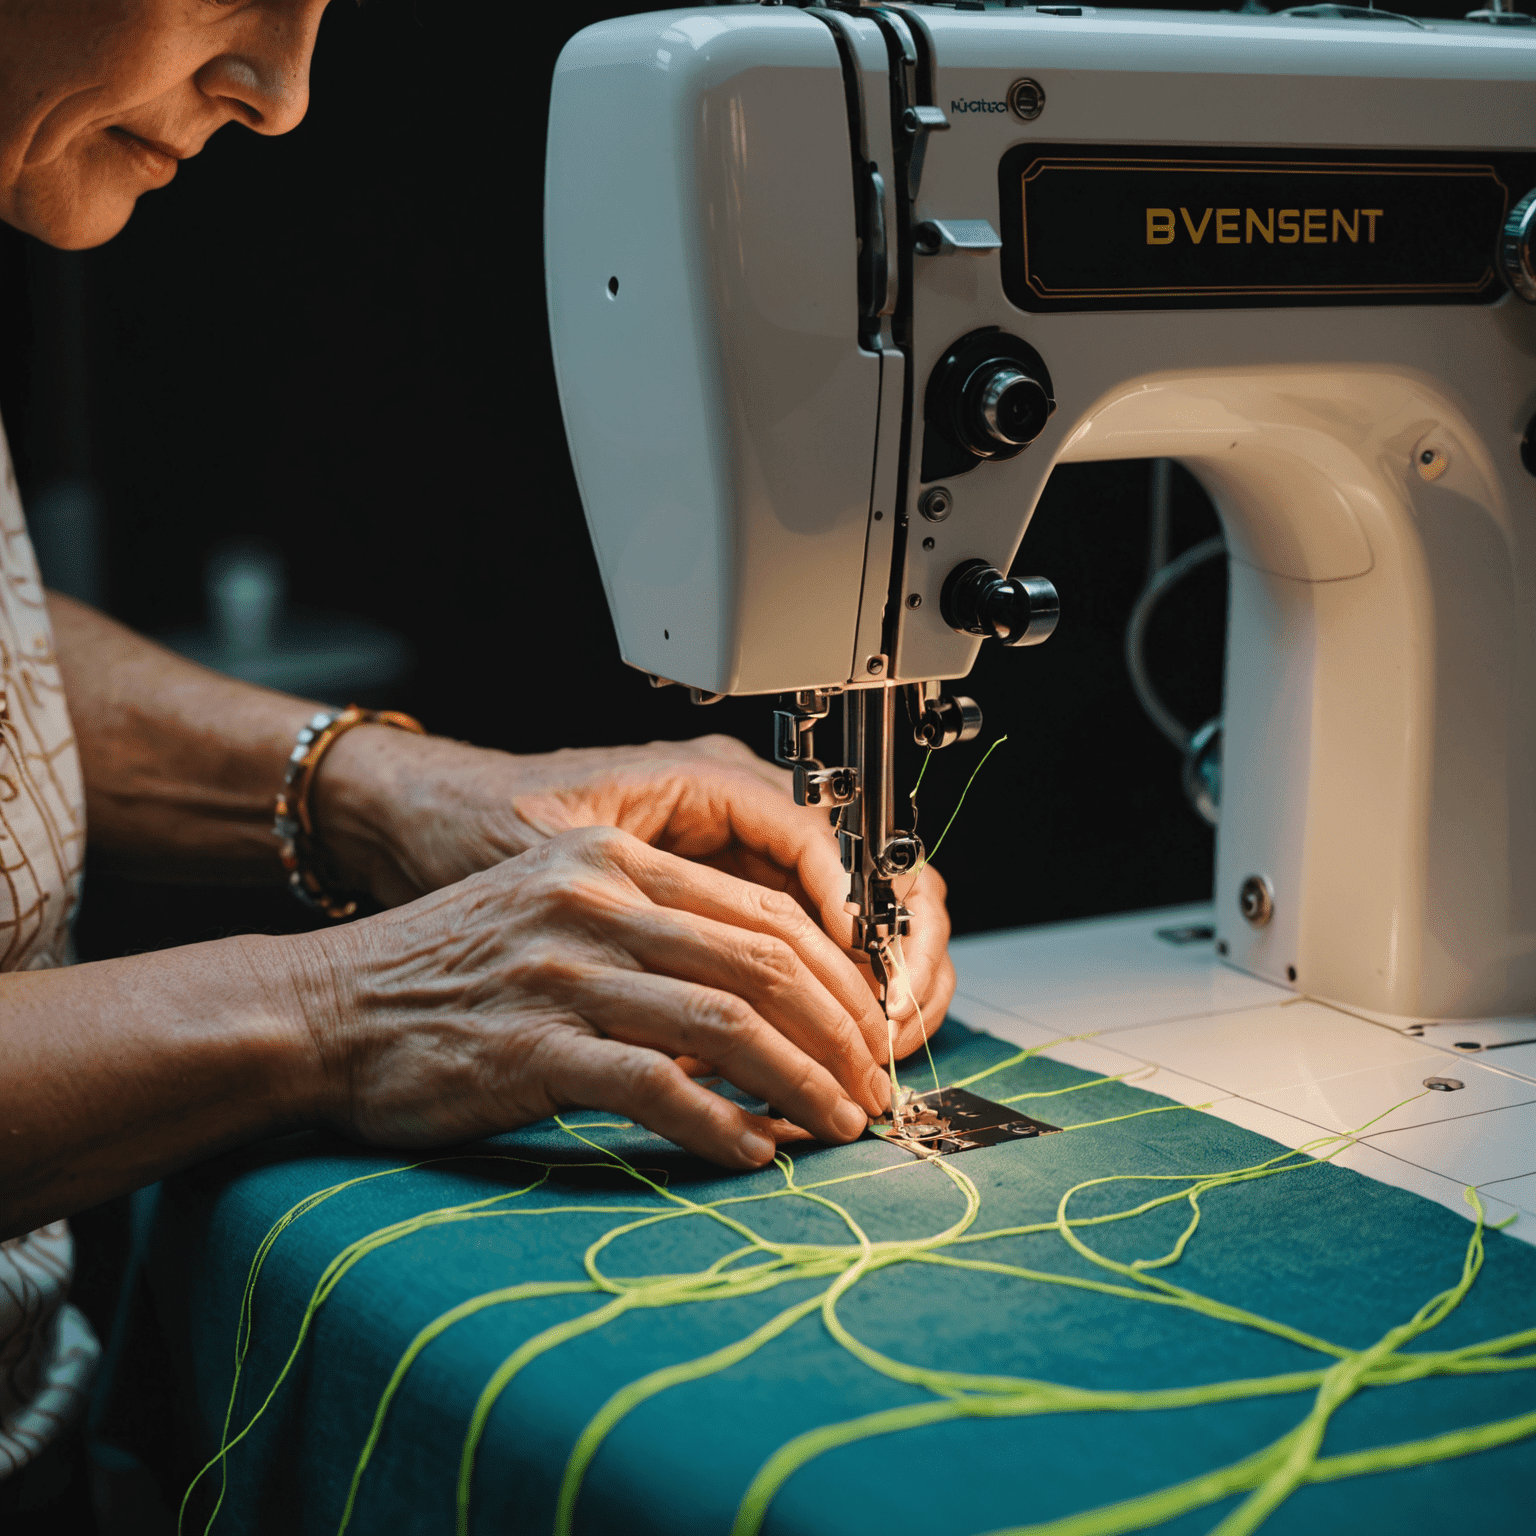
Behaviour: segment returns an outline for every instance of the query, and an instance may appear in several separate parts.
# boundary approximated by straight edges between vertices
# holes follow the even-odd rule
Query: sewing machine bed
[[[1252,1129],[1039,1054],[986,1076],[972,1091],[999,1098],[1032,1093],[1018,1106],[1067,1129],[925,1162],[870,1137],[846,1149],[798,1149],[794,1177],[843,1205],[873,1242],[937,1234],[964,1216],[963,1172],[982,1202],[971,1232],[1041,1223],[1048,1230],[939,1250],[1153,1296],[1150,1301],[1005,1274],[910,1261],[865,1275],[840,1301],[836,1315],[856,1339],[900,1362],[1109,1391],[1187,1387],[1331,1367],[1334,1356],[1156,1298],[1161,1280],[1360,1351],[1460,1279],[1474,1223],[1422,1196],[1326,1163],[1212,1189],[1201,1197],[1202,1221],[1177,1263],[1135,1275],[1094,1265],[1049,1228],[1069,1187],[1108,1175],[1185,1176],[1251,1168],[1283,1151]],[[582,1250],[605,1232],[667,1202],[549,1123],[484,1146],[496,1158],[442,1163],[353,1185],[296,1218],[272,1244],[254,1291],[253,1327],[232,1423],[238,1430],[261,1404],[288,1358],[316,1280],[348,1243],[395,1222],[519,1189],[552,1163],[546,1182],[500,1207],[558,1212],[461,1220],[416,1231],[361,1258],[335,1285],[266,1414],[231,1452],[216,1532],[335,1532],[382,1392],[417,1331],[469,1297],[529,1281],[583,1281]],[[1316,1386],[1175,1408],[954,1418],[830,1448],[790,1473],[767,1507],[764,1532],[838,1536],[889,1521],[897,1531],[964,1536],[1053,1520],[1174,1485],[1247,1457],[1299,1424],[1312,1406]],[[876,1372],[835,1342],[816,1310],[732,1365],[640,1401],[595,1448],[574,1508],[575,1531],[726,1535],[754,1475],[793,1436],[859,1416],[956,1400]],[[166,1183],[150,1241],[150,1274],[156,1310],[183,1388],[184,1430],[205,1456],[217,1447],[229,1397],[238,1320],[252,1254],[283,1213],[319,1190],[402,1162],[307,1136],[223,1158]],[[749,1295],[632,1310],[529,1361],[490,1408],[470,1483],[469,1530],[550,1532],[563,1472],[584,1429],[616,1391],[652,1372],[730,1345],[830,1283],[823,1275]],[[358,1490],[350,1531],[451,1532],[465,1430],[496,1366],[538,1332],[591,1312],[608,1298],[581,1292],[493,1304],[444,1330],[406,1371]],[[1301,1487],[1269,1518],[1265,1532],[1461,1528],[1470,1515],[1492,1530],[1528,1524],[1536,1437],[1453,1459]],[[1338,1409],[1320,1448],[1325,1459],[1533,1413],[1536,1374],[1521,1370],[1369,1386]],[[1448,1350],[1536,1326],[1536,1250],[1499,1231],[1488,1231],[1484,1267],[1459,1307],[1404,1352]],[[640,1130],[608,1127],[584,1132],[684,1199],[702,1203],[785,1188],[781,1171],[726,1179]],[[607,1274],[673,1274],[714,1264],[743,1239],[697,1214],[618,1240],[599,1259]],[[769,1239],[854,1245],[841,1217],[801,1196],[733,1205],[732,1215]],[[1118,1262],[1167,1254],[1191,1217],[1181,1202],[1134,1219],[1075,1229],[1080,1239]],[[950,1021],[933,1045],[940,1078],[957,1083],[1017,1054],[1017,1048]],[[1116,1211],[1191,1181],[1102,1184],[1073,1197],[1071,1217]],[[1207,1532],[1240,1500],[1227,1495],[1148,1529]]]
[[[950,1015],[1021,1047],[1041,1049],[1052,1058],[1105,1075],[1123,1074],[1137,1085],[1208,1111],[1294,1148],[1328,1132],[1346,1132],[1371,1122],[1358,1144],[1341,1152],[1333,1161],[1466,1214],[1465,1186],[1477,1185],[1493,1222],[1536,1245],[1536,1018],[1452,1022],[1381,1018],[1339,1009],[1232,968],[1214,955],[1212,907],[1203,904],[964,937],[951,948],[960,984]],[[1431,1076],[1448,1086],[1448,1091],[1425,1091]]]

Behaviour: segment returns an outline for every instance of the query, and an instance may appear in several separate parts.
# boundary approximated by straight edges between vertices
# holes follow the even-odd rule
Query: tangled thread
[[[419,1330],[389,1377],[359,1453],[337,1533],[344,1536],[395,1398],[415,1362],[448,1329],[483,1310],[556,1295],[587,1294],[598,1304],[523,1341],[490,1375],[466,1426],[457,1479],[457,1531],[467,1536],[474,1459],[499,1396],[531,1362],[634,1311],[749,1297],[795,1281],[826,1283],[727,1346],[645,1375],[614,1393],[585,1426],[570,1453],[558,1491],[554,1532],[570,1536],[585,1474],[606,1438],[625,1417],[652,1397],[735,1366],[805,1319],[817,1317],[826,1334],[872,1372],[931,1394],[931,1398],[828,1425],[790,1439],[764,1462],[740,1499],[730,1536],[755,1536],[783,1484],[817,1456],[854,1442],[960,1419],[1103,1412],[1150,1412],[1270,1397],[1301,1396],[1306,1405],[1294,1427],[1261,1449],[1200,1476],[1118,1503],[989,1536],[1121,1536],[1234,1496],[1242,1499],[1214,1528],[1215,1536],[1246,1536],[1300,1487],[1470,1455],[1536,1434],[1536,1412],[1347,1454],[1321,1454],[1331,1417],[1358,1392],[1436,1377],[1536,1370],[1536,1327],[1441,1352],[1406,1349],[1445,1321],[1469,1292],[1484,1262],[1484,1214],[1474,1189],[1465,1194],[1476,1215],[1458,1279],[1366,1348],[1353,1349],[1179,1285],[1162,1273],[1177,1265],[1201,1224],[1202,1199],[1213,1191],[1289,1175],[1335,1158],[1377,1121],[1250,1166],[1206,1174],[1132,1174],[1086,1179],[1061,1194],[1053,1220],[978,1231],[982,1200],[974,1182],[950,1159],[915,1160],[810,1183],[800,1183],[793,1158],[781,1151],[775,1162],[783,1183],[773,1189],[699,1202],[664,1186],[593,1137],[607,1129],[631,1129],[630,1122],[556,1120],[562,1131],[595,1154],[593,1162],[634,1182],[638,1203],[540,1206],[529,1202],[560,1165],[521,1155],[488,1155],[532,1172],[521,1187],[395,1222],[351,1243],[328,1264],[313,1289],[287,1359],[258,1407],[237,1430],[235,1416],[242,1374],[252,1340],[254,1296],[263,1267],[281,1233],[316,1208],[357,1185],[460,1159],[438,1158],[349,1179],[312,1194],[285,1213],[268,1231],[251,1262],[238,1317],[233,1380],[218,1451],[189,1487],[181,1517],[199,1481],[218,1470],[221,1489],[204,1531],[211,1530],[225,1498],[228,1458],[266,1412],[298,1358],[317,1313],[354,1265],[405,1237],[458,1223],[605,1213],[626,1219],[585,1247],[581,1278],[510,1285],[463,1301]],[[839,1314],[840,1303],[869,1275],[908,1263],[984,1273],[1021,1284],[1072,1287],[1136,1304],[1173,1308],[1298,1345],[1320,1358],[1315,1368],[1167,1390],[1097,1390],[1025,1377],[934,1369],[896,1359],[855,1337]],[[925,1238],[891,1241],[874,1238],[828,1191],[842,1184],[881,1177],[947,1181],[961,1208],[956,1219]],[[637,1232],[683,1221],[717,1223],[737,1244],[707,1267],[685,1274],[621,1274],[603,1267],[613,1244]],[[1182,1204],[1189,1218],[1168,1251],[1124,1263],[1092,1247],[1093,1230]],[[840,1221],[848,1240],[834,1243],[781,1242],[761,1235],[746,1222],[752,1205],[780,1201],[807,1202]],[[1059,1273],[985,1257],[987,1243],[1025,1236],[1053,1237],[1103,1276]],[[1139,1185],[1145,1197],[1107,1214],[1074,1215],[1072,1202],[1091,1188]],[[1208,1109],[1171,1104],[1063,1128],[1078,1133],[1141,1116]],[[1050,1047],[1027,1049],[949,1086],[969,1087]],[[1117,1079],[1101,1078],[1060,1089],[1016,1094],[1002,1102],[1058,1097]]]

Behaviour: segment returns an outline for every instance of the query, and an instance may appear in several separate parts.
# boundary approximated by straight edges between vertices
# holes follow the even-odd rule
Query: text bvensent
[[[1206,208],[1197,220],[1187,208],[1146,208],[1146,244],[1170,245],[1180,237],[1180,223],[1190,243],[1199,245],[1210,231],[1216,244],[1251,244],[1256,237],[1269,244],[1322,244],[1338,242],[1342,237],[1353,243],[1374,243],[1382,209],[1270,208],[1261,212],[1252,208]]]

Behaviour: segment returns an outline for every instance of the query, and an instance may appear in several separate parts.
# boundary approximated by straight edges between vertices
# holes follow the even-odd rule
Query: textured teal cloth
[[[411,1337],[432,1318],[473,1295],[524,1281],[581,1279],[581,1250],[623,1219],[585,1208],[638,1198],[632,1182],[573,1166],[537,1194],[568,1214],[466,1223],[415,1234],[359,1262],[321,1310],[299,1361],[257,1429],[232,1454],[219,1532],[333,1532],[381,1390]],[[1308,1396],[1172,1411],[971,1421],[890,1435],[829,1453],[797,1472],[771,1506],[766,1533],[835,1536],[891,1522],[927,1536],[965,1536],[1068,1514],[1162,1487],[1259,1449],[1304,1416]],[[1166,1278],[1356,1349],[1372,1342],[1458,1278],[1471,1225],[1434,1204],[1328,1165],[1211,1193],[1199,1233]],[[1291,1344],[1171,1309],[985,1275],[907,1264],[864,1280],[840,1313],[865,1342],[905,1360],[1106,1388],[1174,1386],[1318,1367],[1329,1362]],[[929,1396],[871,1373],[836,1345],[814,1315],[738,1366],[650,1401],[622,1423],[592,1463],[577,1511],[577,1531],[724,1535],[748,1481],[773,1450],[800,1431]],[[209,1163],[166,1184],[150,1246],[156,1309],[191,1409],[183,1432],[205,1453],[216,1443],[230,1386],[238,1309],[251,1256],[271,1224],[309,1193],[400,1161],[330,1140],[301,1136]],[[812,1288],[800,1282],[757,1297],[632,1314],[541,1358],[511,1385],[492,1415],[476,1466],[473,1532],[548,1532],[561,1471],[579,1431],[614,1390],[661,1366],[693,1358],[740,1337]],[[491,1308],[431,1343],[406,1380],[366,1478],[352,1528],[359,1533],[451,1533],[459,1452],[474,1403],[495,1366],[531,1334],[599,1303],[582,1294]],[[1064,1189],[1097,1175],[1212,1172],[1251,1165],[1281,1151],[1272,1142],[1195,1111],[1180,1110],[965,1153],[956,1159],[984,1197],[978,1230],[1051,1219]],[[262,1401],[288,1353],[315,1279],[346,1243],[391,1222],[525,1182],[510,1163],[460,1161],[379,1180],[340,1194],[293,1224],[274,1245],[255,1296],[254,1335],[235,1423]],[[1536,1441],[1433,1466],[1302,1489],[1263,1528],[1269,1533],[1531,1530],[1536,1523]],[[1402,1441],[1536,1409],[1536,1371],[1370,1389],[1340,1410],[1324,1454]],[[1452,1318],[1412,1349],[1442,1349],[1536,1325],[1536,1251],[1493,1231],[1482,1277]],[[962,1202],[938,1168],[927,1166],[831,1189],[876,1238],[927,1235],[958,1217]],[[710,1223],[690,1218],[610,1250],[605,1264],[621,1273],[693,1270],[732,1247]],[[644,1132],[594,1134],[700,1201],[781,1184],[778,1172],[727,1179]],[[1071,1127],[1167,1102],[1119,1083],[1020,1104],[1036,1118]],[[1188,1218],[1184,1207],[1093,1231],[1093,1246],[1120,1259],[1163,1253]],[[740,1212],[759,1231],[778,1238],[844,1242],[847,1229],[798,1201],[770,1201]],[[1108,1279],[1049,1233],[981,1245],[967,1255]],[[1012,1048],[950,1022],[934,1042],[941,1078],[952,1082],[1012,1054]],[[869,1137],[852,1147],[798,1152],[802,1183],[911,1159]],[[991,1098],[1082,1083],[1086,1074],[1036,1057],[976,1085]],[[592,1157],[550,1124],[489,1142],[488,1149],[574,1164]],[[1086,1194],[1077,1214],[1131,1205],[1137,1185]],[[1162,1532],[1207,1532],[1235,1500],[1161,1526]]]

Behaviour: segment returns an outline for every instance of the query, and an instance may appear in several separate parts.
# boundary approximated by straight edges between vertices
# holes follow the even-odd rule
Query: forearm
[[[0,977],[0,1239],[79,1210],[242,1142],[316,1123],[325,1098],[326,1082],[299,999],[324,980],[304,964],[312,946],[306,939],[238,938],[138,957]]]
[[[49,595],[58,655],[81,754],[91,843],[121,868],[158,878],[236,882],[279,881],[283,875],[271,829],[274,799],[295,734],[317,705],[232,680],[186,661],[71,599]]]

